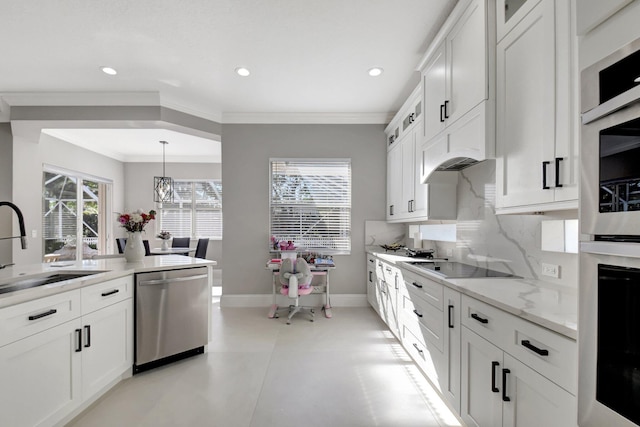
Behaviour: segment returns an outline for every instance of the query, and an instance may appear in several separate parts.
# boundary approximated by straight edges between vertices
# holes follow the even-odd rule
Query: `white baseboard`
[[[273,296],[270,294],[222,294],[220,301],[220,307],[269,307],[273,302]],[[366,294],[332,294],[330,297],[330,303],[332,307],[365,307],[369,306]],[[319,307],[325,304],[325,295],[317,294],[319,295],[308,295],[301,298],[301,304],[306,305],[314,305]],[[289,305],[289,300],[286,296],[278,295],[276,301],[278,305]]]

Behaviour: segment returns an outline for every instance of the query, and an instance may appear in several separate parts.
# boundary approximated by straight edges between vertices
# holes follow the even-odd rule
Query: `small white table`
[[[178,254],[187,255],[191,252],[195,252],[196,250],[195,248],[183,247],[171,247],[166,249],[158,248],[154,248],[150,250],[150,255],[165,255]]]
[[[318,294],[325,293],[325,303],[322,308],[326,318],[331,318],[332,314],[330,302],[330,292],[329,271],[336,269],[335,265],[328,266],[320,265],[310,264],[311,273],[315,276],[325,276],[325,284],[313,286],[313,290],[310,294]],[[276,276],[279,275],[279,270],[280,266],[268,263],[267,264],[266,268],[272,271],[272,296],[273,300],[268,314],[268,318],[274,318],[278,308],[276,297],[278,295],[276,283]]]

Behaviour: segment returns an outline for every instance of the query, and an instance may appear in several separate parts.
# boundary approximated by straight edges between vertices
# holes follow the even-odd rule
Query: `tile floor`
[[[76,427],[103,426],[208,426],[231,427],[315,426],[346,427],[364,426],[423,427],[460,426],[459,422],[449,411],[418,371],[400,345],[371,308],[333,308],[333,319],[326,319],[318,310],[313,324],[300,315],[294,317],[291,325],[286,325],[284,318],[266,319],[267,308],[221,308],[214,302],[213,313],[213,339],[207,353],[137,375],[120,383],[69,425]]]

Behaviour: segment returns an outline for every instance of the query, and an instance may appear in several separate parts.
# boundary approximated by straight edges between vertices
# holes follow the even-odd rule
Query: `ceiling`
[[[223,123],[255,122],[269,117],[274,122],[289,115],[344,117],[353,122],[368,123],[387,123],[419,81],[416,67],[439,27],[455,4],[456,0],[138,0],[107,0],[99,2],[76,0],[43,1],[39,0],[1,0],[0,38],[4,40],[0,73],[0,94],[16,93],[149,92],[158,93],[161,105]],[[249,68],[251,76],[241,78],[233,71],[240,66]],[[380,77],[370,77],[366,72],[372,67],[382,67],[384,71]],[[100,70],[101,66],[113,66],[119,73],[111,77]]]

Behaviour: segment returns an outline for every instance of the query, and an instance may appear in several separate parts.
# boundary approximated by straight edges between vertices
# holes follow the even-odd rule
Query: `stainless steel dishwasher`
[[[179,359],[204,352],[204,347],[208,341],[208,315],[211,302],[207,267],[193,268],[142,273],[136,274],[135,299],[135,358],[133,370],[134,374]]]

